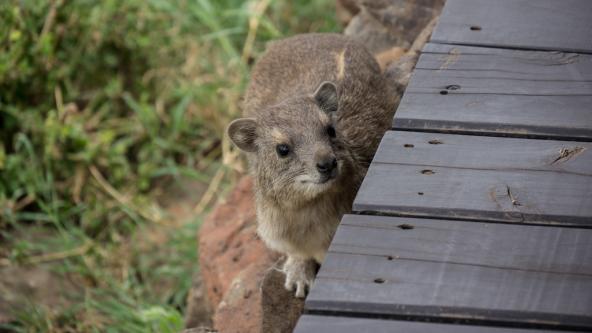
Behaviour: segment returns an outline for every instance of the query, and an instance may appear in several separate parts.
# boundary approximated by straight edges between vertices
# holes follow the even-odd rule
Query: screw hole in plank
[[[421,196],[425,194],[422,192],[417,192],[417,194]]]
[[[447,95],[448,93],[448,91],[446,90],[441,90],[440,93],[442,95]]]
[[[435,145],[444,143],[442,141],[437,139],[435,139],[428,141],[429,144],[433,144]]]
[[[472,31],[480,31],[483,29],[479,26],[471,26],[470,29]]]
[[[412,144],[404,144],[404,147],[407,148],[412,148],[415,146]]]
[[[454,85],[450,85],[446,86],[446,89],[449,90],[459,90],[461,88],[460,85],[452,84]]]
[[[381,284],[385,282],[385,280],[381,278],[376,278],[375,280],[374,278],[374,283]]]
[[[398,225],[398,229],[399,228],[403,230],[409,230],[414,229],[414,226],[409,224],[400,224],[402,225]]]
[[[431,175],[436,173],[432,170],[428,169],[425,169],[420,172],[425,175]]]

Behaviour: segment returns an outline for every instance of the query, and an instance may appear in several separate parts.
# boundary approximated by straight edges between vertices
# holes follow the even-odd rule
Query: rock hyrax
[[[296,291],[296,297],[304,297],[314,278],[316,264],[322,261],[342,215],[351,210],[353,200],[383,134],[390,127],[397,97],[391,93],[375,59],[363,46],[344,36],[336,34],[305,34],[273,42],[254,67],[244,102],[244,118],[235,120],[228,126],[228,135],[236,146],[247,153],[250,172],[254,177],[259,235],[270,248],[287,255],[284,269],[287,289]]]

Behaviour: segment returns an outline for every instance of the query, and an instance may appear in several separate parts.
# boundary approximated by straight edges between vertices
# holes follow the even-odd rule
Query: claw
[[[286,280],[284,286],[286,290],[290,291],[294,291],[296,286],[295,282],[291,279],[286,276]]]
[[[310,260],[298,259],[289,257],[284,266],[283,270],[286,276],[286,278],[284,286],[287,291],[295,291],[295,297],[300,298],[305,298],[312,285],[316,271],[314,262]]]
[[[297,287],[295,295],[295,297],[300,298],[304,298],[306,295],[306,285],[304,281],[301,281],[297,282]]]

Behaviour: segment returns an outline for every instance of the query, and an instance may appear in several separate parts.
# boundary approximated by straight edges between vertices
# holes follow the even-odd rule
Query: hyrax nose
[[[337,165],[337,161],[335,157],[330,157],[317,162],[316,166],[318,171],[323,174],[327,174],[331,172]]]

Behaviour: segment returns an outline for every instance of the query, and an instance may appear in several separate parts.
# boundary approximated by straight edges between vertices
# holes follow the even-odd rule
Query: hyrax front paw
[[[298,298],[304,298],[312,285],[316,272],[316,263],[311,259],[303,259],[288,257],[284,265],[283,270],[286,276],[285,283],[285,288],[290,291],[295,291],[295,296]]]

